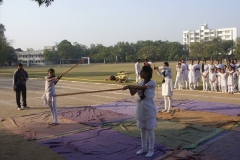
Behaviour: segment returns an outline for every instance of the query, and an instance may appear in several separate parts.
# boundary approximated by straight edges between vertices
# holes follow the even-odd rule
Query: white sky
[[[56,0],[47,8],[43,6],[39,7],[37,3],[30,0],[4,0],[4,2],[0,7],[0,22],[5,26],[6,30],[5,34],[8,39],[13,40],[13,47],[23,49],[32,48],[36,50],[41,49],[45,46],[51,46],[58,42],[58,43],[65,39],[71,42],[77,42],[88,46],[91,44],[102,44],[106,46],[113,45],[120,41],[136,43],[139,40],[161,40],[178,41],[182,43],[182,31],[187,30],[194,30],[199,28],[202,23],[207,23],[210,28],[221,28],[236,27],[240,29],[240,8],[240,0]]]

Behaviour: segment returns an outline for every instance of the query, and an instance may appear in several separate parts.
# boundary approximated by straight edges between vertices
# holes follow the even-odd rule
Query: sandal
[[[58,123],[52,123],[49,125],[54,126],[56,126],[60,124]]]

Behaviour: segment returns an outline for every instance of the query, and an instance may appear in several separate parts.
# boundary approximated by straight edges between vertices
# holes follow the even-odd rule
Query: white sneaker
[[[166,112],[168,110],[164,109],[159,112]]]
[[[170,113],[171,111],[172,110],[168,110],[167,113]]]
[[[148,158],[152,157],[154,155],[154,151],[149,151],[145,157]]]
[[[19,111],[24,109],[22,109],[22,108],[18,108]]]
[[[142,149],[137,152],[135,153],[138,155],[148,152],[147,151],[146,149]]]

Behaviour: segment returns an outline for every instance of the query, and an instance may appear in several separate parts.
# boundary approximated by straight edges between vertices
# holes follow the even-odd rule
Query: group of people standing
[[[199,86],[200,78],[202,78],[203,86],[203,91],[213,91],[218,92],[216,91],[228,93],[234,94],[232,93],[240,92],[240,65],[237,61],[237,59],[232,60],[228,60],[226,65],[222,64],[222,60],[215,60],[217,61],[210,60],[210,61],[208,65],[206,60],[202,60],[202,64],[200,64],[200,60],[198,60],[194,64],[194,60],[190,60],[188,65],[187,63],[186,63],[184,59],[180,61],[179,60],[177,65],[176,66],[176,78],[174,86],[175,89],[183,89],[185,82],[185,89],[195,90]]]

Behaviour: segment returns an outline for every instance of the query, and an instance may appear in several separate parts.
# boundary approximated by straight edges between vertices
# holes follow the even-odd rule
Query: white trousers
[[[202,77],[203,85],[203,91],[207,91],[208,89],[208,79],[206,77],[206,79]]]
[[[141,82],[141,78],[140,74],[136,73],[136,83],[140,83]]]
[[[211,91],[216,91],[216,83],[214,82],[210,82],[210,85]]]
[[[228,85],[228,93],[230,93],[234,92],[234,86],[232,85]]]
[[[149,151],[153,151],[154,147],[155,138],[154,129],[150,129],[142,128],[141,130],[140,128],[141,134],[141,138],[142,148],[143,150],[147,150],[147,137],[148,135],[149,143]]]
[[[182,81],[183,83],[183,81],[176,77],[176,82],[175,80],[174,88],[182,89],[183,87]]]
[[[172,101],[172,97],[170,96],[164,96],[164,100],[165,108],[164,110],[166,111],[170,111],[171,109]]]
[[[48,105],[50,109],[52,115],[53,121],[53,123],[58,123],[58,116],[56,106],[56,100],[53,99],[55,98],[52,98],[48,100]]]
[[[196,86],[199,87],[200,79],[201,78],[196,78]]]
[[[224,93],[228,92],[227,91],[227,86],[221,86],[221,91]]]

